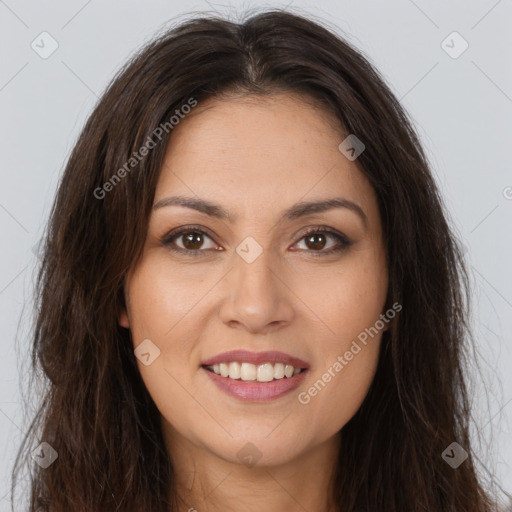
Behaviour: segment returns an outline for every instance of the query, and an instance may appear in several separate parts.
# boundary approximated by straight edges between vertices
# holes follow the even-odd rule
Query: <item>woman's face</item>
[[[275,95],[265,98],[216,99],[200,104],[174,128],[157,186],[143,256],[126,278],[127,311],[121,314],[120,324],[130,328],[141,376],[162,416],[163,433],[170,446],[183,445],[234,463],[270,465],[287,463],[330,442],[360,407],[374,376],[382,331],[361,343],[361,333],[375,325],[384,309],[388,283],[386,259],[376,195],[366,178],[338,147],[345,137],[328,114],[291,95]],[[176,196],[195,201],[197,208],[177,204]],[[324,206],[303,207],[311,202]]]

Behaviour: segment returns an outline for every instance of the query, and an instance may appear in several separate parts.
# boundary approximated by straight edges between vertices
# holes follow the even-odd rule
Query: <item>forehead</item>
[[[260,215],[264,209],[327,196],[341,195],[372,208],[373,189],[355,162],[351,162],[339,151],[338,146],[347,135],[340,123],[331,113],[299,96],[283,94],[262,97],[258,96],[215,98],[201,103],[173,128],[156,191],[155,202],[172,193],[212,198],[225,204],[235,205],[242,211],[250,209],[251,202],[258,205]]]
[[[297,160],[305,156],[309,159],[316,159],[330,147],[336,149],[345,132],[338,119],[315,100],[302,96],[277,93],[266,96],[231,96],[219,98],[211,98],[200,104],[173,129],[168,149],[168,155],[171,159],[177,152],[200,153],[226,160],[230,157],[229,150],[234,159],[241,151],[256,153],[262,158],[274,158],[280,154],[290,160]],[[285,154],[286,150],[293,152]],[[203,146],[198,148],[200,142]]]

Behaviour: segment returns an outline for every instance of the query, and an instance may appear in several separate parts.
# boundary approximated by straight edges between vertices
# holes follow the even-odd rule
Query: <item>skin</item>
[[[349,348],[353,340],[383,314],[388,286],[387,263],[375,191],[357,166],[339,151],[338,146],[347,135],[333,116],[301,97],[276,93],[266,97],[224,97],[203,102],[174,128],[156,189],[154,203],[174,194],[211,200],[229,210],[237,220],[219,220],[184,206],[169,206],[152,210],[143,256],[125,278],[126,308],[118,322],[131,330],[134,348],[147,338],[160,349],[160,355],[147,367],[137,360],[144,383],[162,415],[162,428],[177,480],[177,489],[186,507],[201,511],[229,511],[336,510],[327,498],[340,440],[340,430],[358,410],[375,375],[382,330],[306,405],[300,403],[297,395],[311,387]],[[254,351],[277,350],[299,357],[311,365],[304,381],[298,389],[270,402],[244,402],[222,392],[200,366],[205,359],[234,348]],[[281,212],[296,202],[343,197],[358,204],[366,215],[366,223],[349,208],[337,208],[289,221],[279,221]],[[206,231],[198,256],[173,252],[161,242],[172,229],[197,225]],[[343,233],[353,244],[336,254],[324,254],[340,243],[328,233],[318,243],[303,235],[311,227],[329,227]],[[256,239],[263,253],[249,265],[235,250],[248,235]],[[236,453],[250,441],[262,456],[253,467],[243,464]],[[174,247],[190,247],[184,235],[174,239]]]

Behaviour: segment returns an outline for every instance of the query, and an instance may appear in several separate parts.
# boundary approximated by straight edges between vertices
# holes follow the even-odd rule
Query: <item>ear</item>
[[[123,327],[128,328],[130,327],[128,316],[125,308],[123,307],[119,315],[118,319],[119,325]]]
[[[130,324],[128,315],[127,310],[128,298],[126,294],[123,285],[123,288],[122,295],[120,300],[121,304],[118,320],[119,325],[125,328],[129,328]]]

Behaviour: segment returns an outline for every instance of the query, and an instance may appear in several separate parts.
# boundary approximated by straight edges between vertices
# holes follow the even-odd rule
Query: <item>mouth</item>
[[[274,364],[268,362],[258,365],[252,364],[247,362],[232,361],[202,367],[207,370],[223,377],[235,380],[250,381],[254,381],[262,383],[266,382],[270,382],[274,380],[288,379],[306,371],[306,368],[302,368],[291,365],[278,362]]]
[[[309,368],[309,364],[301,359],[285,353],[276,351],[256,352],[252,352],[244,350],[236,350],[220,354],[203,362],[201,367],[222,377],[235,380],[265,382],[269,382],[293,377],[304,372]]]
[[[237,350],[218,355],[203,362],[201,366],[220,389],[239,399],[254,401],[266,401],[280,397],[294,389],[302,382],[304,375],[309,369],[309,364],[300,359],[284,353],[275,351],[258,353],[241,350]]]

